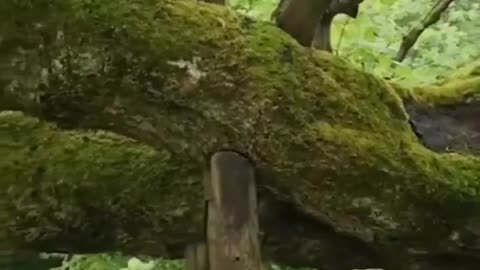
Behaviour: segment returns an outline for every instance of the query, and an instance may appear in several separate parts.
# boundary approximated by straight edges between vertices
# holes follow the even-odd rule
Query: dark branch
[[[398,52],[395,58],[396,61],[401,62],[404,60],[408,52],[413,46],[416,42],[422,33],[429,27],[435,23],[440,20],[441,15],[449,6],[454,0],[439,0],[432,8],[427,15],[423,18],[421,22],[411,29],[409,33],[403,38],[402,43]]]

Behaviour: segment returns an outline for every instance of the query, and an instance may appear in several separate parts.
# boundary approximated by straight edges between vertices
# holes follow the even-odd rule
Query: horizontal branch
[[[9,242],[41,248],[55,244],[75,250],[90,250],[84,246],[101,239],[111,247],[138,252],[150,248],[171,250],[182,249],[184,241],[194,241],[199,203],[201,178],[206,156],[220,149],[233,149],[249,156],[255,163],[260,175],[260,187],[276,201],[284,201],[311,222],[310,236],[325,239],[321,227],[373,249],[372,254],[359,256],[368,259],[378,256],[408,263],[412,256],[476,256],[480,234],[475,229],[479,219],[480,164],[478,157],[458,154],[439,154],[426,149],[411,130],[401,98],[388,83],[353,67],[346,61],[331,55],[301,47],[280,30],[269,24],[257,22],[216,5],[200,5],[187,0],[140,1],[96,1],[70,0],[26,1],[4,0],[0,14],[16,14],[15,18],[0,15],[1,54],[0,109],[15,109],[56,124],[62,129],[77,129],[58,137],[47,130],[30,134],[19,147],[14,142],[22,133],[12,133],[19,118],[6,120],[7,143],[0,144],[0,151],[37,157],[18,168],[10,157],[1,164],[16,173],[0,180],[13,194],[0,197],[21,199],[0,201],[7,214],[23,213],[7,227],[19,237]],[[148,145],[129,148],[131,141],[105,135],[98,145],[98,139],[75,135],[81,129],[108,130]],[[297,252],[292,261],[318,266],[325,260],[312,261],[318,249]],[[58,213],[51,209],[61,208],[60,198],[79,205]],[[61,234],[64,228],[80,233],[74,239]],[[109,152],[125,146],[129,150],[110,156]],[[313,246],[308,241],[306,236],[299,243],[300,247]],[[84,170],[76,164],[84,162],[95,166]],[[53,179],[54,188],[37,179]],[[74,153],[65,161],[61,155],[70,151]],[[281,216],[274,219],[278,225],[287,220]],[[46,222],[39,228],[31,222]],[[271,253],[282,254],[284,248]],[[44,148],[31,147],[31,142]]]
[[[16,112],[1,112],[0,117],[0,152],[4,157],[0,162],[0,169],[2,173],[0,193],[1,197],[0,212],[2,216],[0,227],[0,254],[12,260],[12,254],[31,254],[36,252],[92,253],[117,251],[133,255],[140,254],[171,258],[178,258],[183,255],[183,249],[187,244],[203,240],[203,186],[199,164],[178,160],[179,156],[167,150],[154,150],[124,137],[104,132],[77,132],[59,130],[54,126]],[[260,222],[262,229],[262,250],[267,259],[295,266],[354,267],[370,267],[383,263],[368,245],[350,236],[337,233],[334,229],[301,213],[290,203],[280,201],[263,188],[260,192]],[[332,260],[342,256],[346,251],[352,259],[348,261]],[[320,254],[314,254],[317,249],[325,250]]]
[[[194,225],[202,224],[203,212],[202,206],[203,196],[199,190],[204,187],[195,179],[201,172],[193,163],[175,159],[168,150],[153,149],[117,135],[103,132],[88,132],[60,131],[53,126],[14,112],[1,112],[0,117],[0,151],[3,157],[0,161],[1,181],[2,188],[0,238],[4,250],[27,249],[41,251],[73,251],[83,253],[118,250],[151,254],[154,249],[162,255],[168,255],[166,247],[175,246],[176,241],[186,241],[194,235],[199,235]]]

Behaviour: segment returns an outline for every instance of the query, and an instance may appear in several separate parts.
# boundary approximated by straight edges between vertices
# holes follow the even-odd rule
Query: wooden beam
[[[207,249],[206,244],[204,243],[196,243],[194,244],[188,245],[185,251],[185,255],[186,265],[185,269],[188,270],[208,270]]]
[[[207,240],[210,270],[262,270],[262,265],[258,238],[259,234],[257,215],[257,203],[254,171],[253,167],[247,159],[234,152],[216,152],[211,159],[209,180],[206,184],[208,197]]]

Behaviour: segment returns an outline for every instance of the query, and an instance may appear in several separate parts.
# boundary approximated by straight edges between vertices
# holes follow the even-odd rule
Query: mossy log
[[[405,105],[417,134],[420,138],[425,146],[438,152],[458,152],[467,154],[480,155],[480,113],[480,61],[474,61],[432,86],[414,89],[412,94],[404,97],[404,101]]]
[[[121,251],[171,257],[181,256],[186,244],[200,240],[203,214],[202,177],[208,155],[220,149],[232,149],[250,157],[258,169],[260,196],[260,224],[264,257],[291,265],[315,266],[319,269],[343,269],[369,267],[400,269],[475,269],[480,262],[480,159],[472,153],[442,153],[428,149],[415,133],[404,103],[427,106],[425,100],[435,100],[435,95],[402,89],[355,68],[344,59],[302,47],[274,26],[254,21],[219,6],[185,0],[99,1],[75,0],[3,0],[0,6],[0,110],[20,110],[34,119],[12,111],[0,114],[0,194],[0,249],[83,252]],[[462,90],[449,95],[457,104],[471,99],[458,98]],[[479,91],[477,85],[469,93]]]

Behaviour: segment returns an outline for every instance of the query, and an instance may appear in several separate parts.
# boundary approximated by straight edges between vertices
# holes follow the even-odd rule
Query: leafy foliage
[[[178,260],[173,260],[142,258],[133,257],[129,258],[123,256],[117,255],[99,254],[101,255],[75,255],[71,257],[64,255],[56,255],[59,256],[63,256],[64,260],[61,266],[54,268],[49,269],[51,270],[183,270],[184,268],[183,262]]]
[[[58,267],[49,270],[181,270],[185,269],[184,262],[183,260],[171,260],[146,258],[138,258],[136,257],[128,258],[121,256],[101,254],[102,255],[75,255],[71,257],[58,254],[54,256],[64,256],[64,260],[62,265]],[[293,268],[280,266],[279,265],[271,264],[268,270],[293,270]],[[308,270],[300,268],[295,270]]]
[[[361,6],[359,15],[355,20],[341,14],[335,18],[332,33],[332,46],[337,54],[348,58],[357,65],[366,70],[393,81],[409,84],[431,83],[465,63],[480,56],[479,33],[480,4],[472,0],[457,1],[443,15],[441,21],[426,30],[403,62],[399,63],[393,60],[400,46],[402,39],[421,19],[430,9],[434,1],[428,0],[383,0],[379,1],[365,0]],[[277,4],[277,0],[235,0],[231,3],[233,8],[262,20],[269,20],[271,13]]]
[[[241,12],[260,20],[269,20],[274,9],[278,5],[279,0],[232,0],[228,3],[232,6],[231,7]]]

